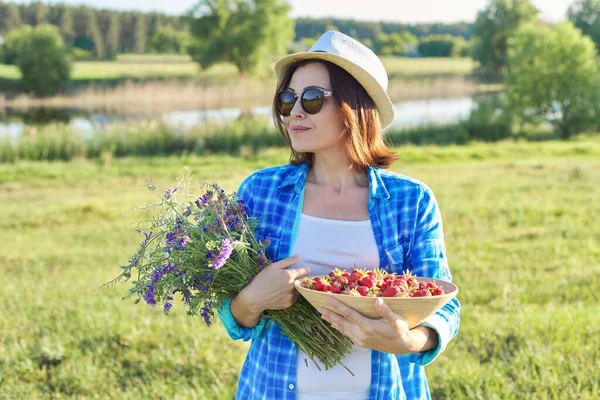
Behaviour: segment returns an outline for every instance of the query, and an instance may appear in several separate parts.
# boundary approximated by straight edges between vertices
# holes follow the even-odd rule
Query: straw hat
[[[337,65],[345,70],[351,75],[362,85],[373,100],[378,111],[383,128],[387,127],[394,121],[394,108],[390,99],[386,92],[388,83],[387,73],[381,61],[374,52],[364,45],[352,38],[340,32],[330,30],[324,33],[307,52],[300,52],[283,57],[276,62],[274,68],[278,81],[280,80],[286,67],[297,61],[310,59],[325,60]]]

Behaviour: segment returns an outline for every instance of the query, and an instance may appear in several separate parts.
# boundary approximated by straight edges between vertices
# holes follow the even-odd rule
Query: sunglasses
[[[333,92],[318,88],[308,88],[303,91],[301,95],[299,96],[290,90],[281,91],[278,95],[278,106],[280,114],[285,117],[290,116],[292,110],[298,98],[300,97],[301,101],[301,106],[304,111],[309,114],[315,114],[319,112],[323,106],[324,98],[332,96]]]

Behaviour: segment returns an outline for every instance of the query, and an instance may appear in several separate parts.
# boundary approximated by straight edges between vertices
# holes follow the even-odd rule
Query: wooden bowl
[[[437,311],[458,294],[458,288],[450,282],[442,280],[422,277],[417,277],[418,281],[433,282],[444,289],[445,294],[441,295],[428,297],[381,297],[387,304],[393,312],[400,315],[407,321],[409,328],[413,328]],[[376,297],[370,297],[354,296],[343,294],[336,294],[328,292],[322,292],[302,287],[299,283],[307,277],[304,277],[294,282],[296,288],[303,297],[314,307],[318,310],[322,306],[328,307],[327,297],[332,297],[342,302],[367,317],[376,319],[381,317],[375,306]]]

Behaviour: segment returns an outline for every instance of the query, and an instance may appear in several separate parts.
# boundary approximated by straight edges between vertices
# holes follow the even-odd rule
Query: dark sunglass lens
[[[293,92],[285,91],[279,94],[279,109],[280,113],[284,116],[289,116],[293,108],[295,101]]]
[[[308,89],[303,93],[302,100],[302,106],[305,111],[310,114],[315,114],[319,112],[322,107],[323,103],[323,92],[317,89]]]

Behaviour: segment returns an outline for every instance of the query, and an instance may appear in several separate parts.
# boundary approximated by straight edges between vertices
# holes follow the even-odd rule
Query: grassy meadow
[[[174,77],[181,78],[212,79],[216,77],[229,78],[237,74],[235,67],[231,64],[221,63],[202,71],[197,63],[188,56],[166,55],[145,55],[123,54],[114,61],[78,61],[73,63],[72,79],[76,81],[81,80],[108,80],[118,78],[126,79],[145,78],[163,79]],[[471,58],[409,58],[388,56],[381,58],[391,79],[400,78],[410,78],[433,77],[441,75],[467,75],[472,72],[474,65]],[[21,76],[20,72],[16,66],[0,65],[0,78],[18,80]]]
[[[148,306],[120,300],[129,287],[121,285],[98,291],[101,285],[116,276],[143,238],[130,225],[140,216],[125,212],[153,200],[143,183],[149,177],[162,189],[173,184],[185,165],[190,167],[197,180],[217,181],[227,190],[234,190],[244,177],[260,168],[287,162],[285,149],[270,149],[248,157],[211,156],[124,158],[46,162],[21,161],[0,166],[0,399],[76,398],[81,399],[233,399],[238,374],[248,343],[231,341],[219,323],[207,328],[200,319],[189,318],[178,303],[169,316]],[[509,142],[439,147],[430,146],[397,148],[403,157],[391,169],[423,180],[434,190],[443,215],[449,261],[462,305],[460,334],[427,370],[433,399],[597,399],[600,395],[600,319],[600,202],[600,142],[597,137],[564,142]]]

